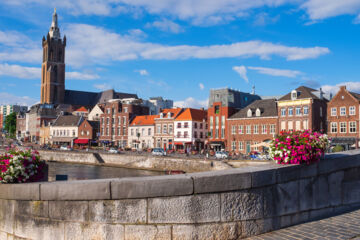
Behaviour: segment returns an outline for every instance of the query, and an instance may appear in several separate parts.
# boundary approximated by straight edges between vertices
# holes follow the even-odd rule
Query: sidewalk
[[[322,239],[326,240],[345,239],[353,239],[360,240],[360,210],[356,210],[351,212],[336,216],[320,220],[297,225],[279,230],[264,234],[252,237],[246,239],[256,240],[260,239],[265,240],[293,240],[297,239],[308,240],[318,240]]]

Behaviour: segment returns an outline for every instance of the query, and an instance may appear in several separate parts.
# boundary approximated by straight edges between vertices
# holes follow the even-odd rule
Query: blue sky
[[[158,96],[174,100],[178,106],[187,106],[198,107],[206,104],[210,88],[228,87],[247,92],[255,85],[257,93],[264,96],[285,94],[300,85],[316,88],[322,87],[326,91],[337,92],[337,86],[345,84],[352,91],[360,92],[359,72],[360,54],[360,0],[180,0],[1,0],[0,8],[0,104],[11,103],[32,104],[39,101],[40,95],[41,39],[49,30],[53,8],[57,8],[61,33],[67,37],[66,60],[66,89],[97,91],[113,88],[118,91],[136,93],[143,98]]]

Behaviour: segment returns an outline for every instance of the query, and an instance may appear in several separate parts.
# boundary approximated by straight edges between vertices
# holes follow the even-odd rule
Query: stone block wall
[[[325,159],[314,165],[289,166],[273,165],[171,176],[164,176],[44,183],[18,184],[0,184],[0,239],[118,239],[122,240],[137,239],[237,239],[251,236],[360,207],[360,150],[341,154],[327,155]]]

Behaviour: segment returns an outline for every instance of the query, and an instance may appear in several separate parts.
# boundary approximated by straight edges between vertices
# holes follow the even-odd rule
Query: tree
[[[10,114],[11,115],[6,116],[5,122],[5,126],[4,129],[11,135],[15,135],[16,129],[16,113],[14,112]]]

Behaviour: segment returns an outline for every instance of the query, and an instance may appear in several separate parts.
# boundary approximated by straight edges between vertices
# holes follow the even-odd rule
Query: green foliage
[[[16,113],[14,112],[12,113],[6,117],[5,121],[5,125],[4,129],[11,135],[15,135],[16,129]]]
[[[336,145],[332,150],[332,152],[340,152],[344,151],[344,147],[340,145]]]

